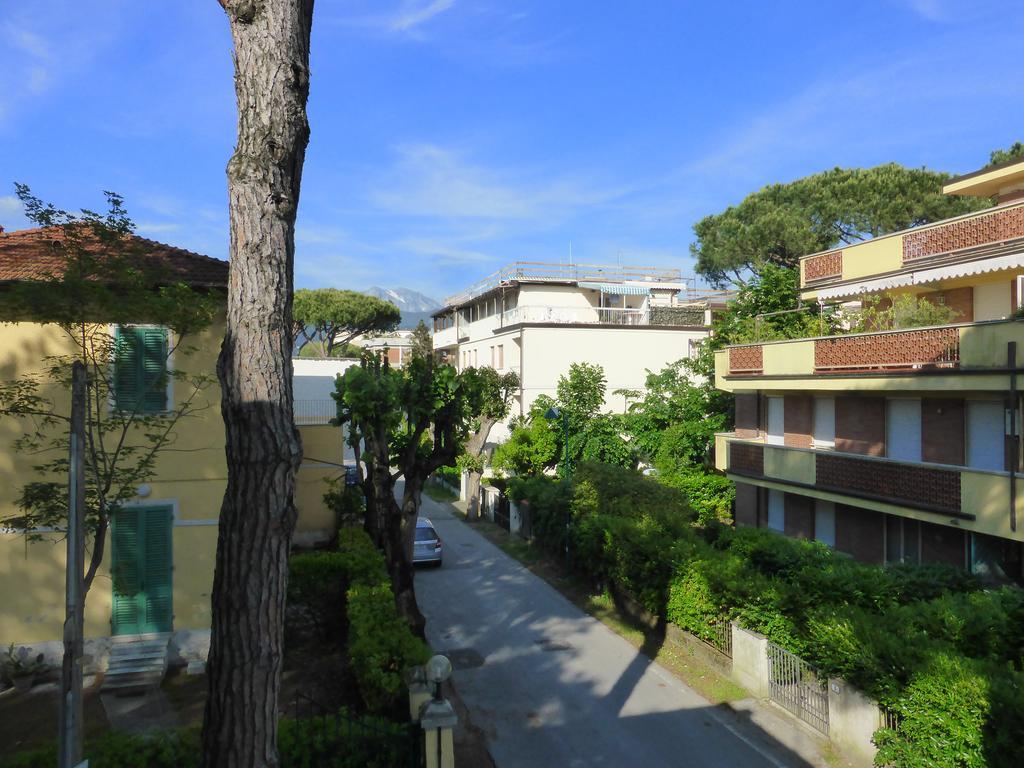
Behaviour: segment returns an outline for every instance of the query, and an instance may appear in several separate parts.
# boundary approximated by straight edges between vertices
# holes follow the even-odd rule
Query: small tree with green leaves
[[[330,358],[343,351],[353,339],[362,334],[395,330],[400,320],[400,310],[393,304],[381,299],[354,291],[329,288],[315,289],[302,289],[295,291],[293,303],[293,331],[295,345],[299,347],[299,355],[312,344],[312,356]]]
[[[426,358],[434,356],[433,343],[432,336],[425,322],[421,320],[413,331],[411,338],[412,345],[411,350],[412,355]]]
[[[469,501],[469,517],[476,518],[479,506],[479,491],[484,465],[484,452],[492,429],[499,422],[508,417],[514,397],[520,386],[519,375],[512,371],[502,375],[491,367],[467,368],[462,374],[468,381],[476,399],[473,410],[478,413],[459,463],[460,468],[467,472],[467,497]]]
[[[553,425],[545,416],[545,411],[555,403],[550,397],[537,398],[527,417],[518,417],[511,422],[510,437],[495,448],[491,462],[492,467],[498,474],[525,477],[537,477],[556,465],[561,455],[561,441],[558,433],[559,425]]]
[[[480,397],[475,380],[446,365],[435,365],[431,358],[416,356],[402,369],[391,368],[386,360],[370,355],[338,377],[334,397],[338,405],[337,425],[348,425],[348,439],[362,468],[361,483],[366,500],[365,530],[385,555],[396,603],[401,614],[420,637],[424,636],[425,620],[416,603],[412,562],[414,534],[424,483],[441,466],[454,466],[479,415]],[[401,480],[400,496],[395,497]]]
[[[144,242],[132,236],[133,226],[118,195],[107,192],[108,213],[70,213],[40,202],[25,185],[15,185],[28,217],[42,228],[56,261],[55,268],[37,278],[11,285],[5,290],[3,322],[35,322],[58,328],[68,351],[43,357],[40,368],[0,384],[0,415],[21,419],[27,428],[14,448],[37,459],[31,479],[23,485],[17,501],[19,513],[3,520],[4,525],[22,530],[30,541],[42,539],[41,529],[66,529],[68,512],[67,482],[72,362],[83,362],[88,373],[84,456],[86,499],[84,518],[90,552],[83,585],[87,593],[104,558],[108,530],[114,517],[136,494],[138,486],[154,479],[158,457],[174,448],[179,423],[209,406],[201,394],[215,379],[204,372],[187,372],[176,366],[194,351],[189,338],[208,326],[224,300],[221,294],[193,288],[169,275],[148,254]],[[168,395],[168,383],[173,381],[173,398]]]

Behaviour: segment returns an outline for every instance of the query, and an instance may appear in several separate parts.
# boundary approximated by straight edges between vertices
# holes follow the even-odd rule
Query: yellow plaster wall
[[[728,469],[728,448],[730,433],[716,433],[715,438],[715,469],[724,472]]]
[[[1016,341],[1018,345],[1017,362],[1019,367],[1024,359],[1024,322],[1014,321],[1012,322],[966,326],[960,328],[961,346],[961,366],[967,368],[1005,367],[1007,363],[1007,342]],[[1009,386],[1003,376],[1003,387]]]
[[[844,247],[842,259],[843,265],[842,280],[848,280],[873,276],[883,273],[902,269],[902,235],[895,234]]]
[[[197,397],[199,412],[177,424],[175,445],[159,456],[149,495],[135,501],[145,504],[167,503],[175,507],[176,517],[172,535],[174,557],[173,588],[174,629],[207,629],[210,621],[209,594],[211,588],[217,537],[216,522],[225,486],[226,472],[222,421],[219,409],[219,388],[215,381]],[[42,542],[27,544],[23,536],[12,532],[0,532],[0,576],[4,597],[0,610],[0,641],[35,642],[60,638],[63,619],[65,544],[58,534],[46,534]],[[43,356],[71,353],[71,343],[56,326],[31,323],[19,323],[0,326],[0,381],[11,381],[43,370]],[[13,444],[27,426],[24,420],[0,417],[0,519],[17,513],[16,500],[24,482],[32,476],[40,458],[16,451]],[[186,340],[186,345],[196,347],[194,354],[175,353],[170,364],[178,370],[215,376],[215,365],[224,328],[222,319],[202,333]],[[110,543],[108,535],[105,556],[86,602],[86,636],[110,635]],[[69,407],[68,393],[60,388],[43,389],[64,412]],[[183,385],[174,381],[171,396],[177,401],[186,395]]]
[[[769,445],[765,444],[763,448],[764,454],[764,472],[766,476],[792,482],[813,485],[816,479],[815,456],[813,452]]]
[[[765,344],[762,349],[763,355],[763,374],[767,376],[776,375],[793,375],[806,374],[814,371],[814,340],[801,340],[789,342],[772,344]]]
[[[143,504],[170,504],[176,509],[173,533],[173,620],[175,629],[204,629],[210,627],[210,597],[216,553],[217,522],[226,482],[223,424],[219,408],[220,391],[215,379],[199,397],[200,412],[177,425],[175,448],[160,455],[149,495],[135,502]],[[46,534],[44,541],[27,544],[22,534],[0,531],[0,642],[29,643],[60,639],[63,620],[65,545],[59,534]],[[307,458],[297,476],[296,506],[299,512],[297,532],[333,531],[334,520],[322,500],[326,477],[338,475],[339,469],[316,462],[343,463],[340,429],[327,426],[300,427]],[[70,353],[72,347],[56,326],[22,323],[0,325],[0,381],[10,381],[41,368],[44,356]],[[17,514],[16,499],[38,458],[17,452],[12,444],[24,431],[24,421],[0,417],[0,519]],[[105,557],[86,602],[85,633],[89,637],[110,635],[111,599],[109,535]],[[224,325],[220,322],[187,341],[198,350],[191,355],[176,355],[171,366],[192,373],[202,372],[213,376]],[[58,389],[45,392],[66,409],[67,393]],[[171,394],[177,400],[185,394],[179,389]]]

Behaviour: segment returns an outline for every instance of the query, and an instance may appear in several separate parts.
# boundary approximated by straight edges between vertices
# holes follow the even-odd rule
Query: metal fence
[[[337,403],[332,399],[296,399],[293,403],[293,416],[296,426],[311,425],[326,425],[337,416]]]
[[[293,700],[292,711],[295,740],[306,745],[303,750],[304,767],[315,768],[340,765],[339,758],[344,757],[347,765],[372,765],[381,768],[421,768],[423,764],[422,731],[417,724],[409,722],[399,723],[380,718],[352,716],[344,710],[330,708],[299,692]]]
[[[819,678],[815,670],[801,658],[789,652],[772,642],[767,642],[769,684],[769,697],[808,724],[825,735],[829,734],[829,713],[827,683]]]
[[[700,638],[707,644],[730,659],[732,658],[732,625],[728,622],[721,622],[711,626],[713,635],[710,639]]]
[[[901,716],[897,713],[887,708],[880,704],[878,708],[879,713],[878,728],[883,728],[893,730],[898,730],[901,723]]]

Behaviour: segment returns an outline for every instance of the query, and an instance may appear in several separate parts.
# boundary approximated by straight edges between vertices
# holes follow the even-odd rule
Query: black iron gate
[[[504,529],[510,532],[510,503],[508,498],[501,492],[494,504],[494,521]]]

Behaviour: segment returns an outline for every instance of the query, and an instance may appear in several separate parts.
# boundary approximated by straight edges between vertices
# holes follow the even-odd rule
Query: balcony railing
[[[838,374],[861,375],[901,373],[912,374],[945,370],[954,373],[961,370],[982,368],[1001,369],[1007,366],[1007,341],[1024,342],[1024,322],[1011,320],[973,323],[903,330],[866,333],[731,346],[720,352],[719,374],[738,377],[807,376],[818,374]]]
[[[461,292],[445,299],[445,306],[456,306],[499,286],[521,280],[562,282],[583,280],[614,281],[622,280],[664,282],[682,282],[681,270],[647,266],[574,264],[531,262],[513,262],[502,268]]]
[[[608,324],[634,326],[650,324],[651,314],[649,310],[643,309],[620,308],[535,306],[521,306],[504,312],[501,316],[501,326],[507,326],[522,323],[567,324]]]
[[[904,264],[917,263],[924,259],[987,246],[997,246],[1024,236],[1024,206],[1011,206],[922,228],[909,231],[902,236],[902,255]]]
[[[293,404],[293,413],[294,423],[298,426],[326,425],[337,416],[337,403],[332,399],[296,399]]]
[[[834,283],[886,276],[903,270],[967,262],[992,256],[1018,253],[1024,236],[1024,203],[1014,202],[993,208],[882,236],[829,251],[808,255],[802,259],[802,287],[817,290]]]
[[[888,370],[893,369],[917,369],[929,367],[954,368],[960,364],[960,338],[958,329],[953,327],[938,327],[924,329],[816,339],[814,343],[814,360],[815,372]]]
[[[961,476],[965,471],[998,476],[994,473],[940,465],[911,462],[824,450],[764,444],[760,442],[727,439],[727,472],[757,479],[778,480],[822,491],[839,493],[851,497],[902,505],[953,516],[973,516],[973,512],[964,511]]]

